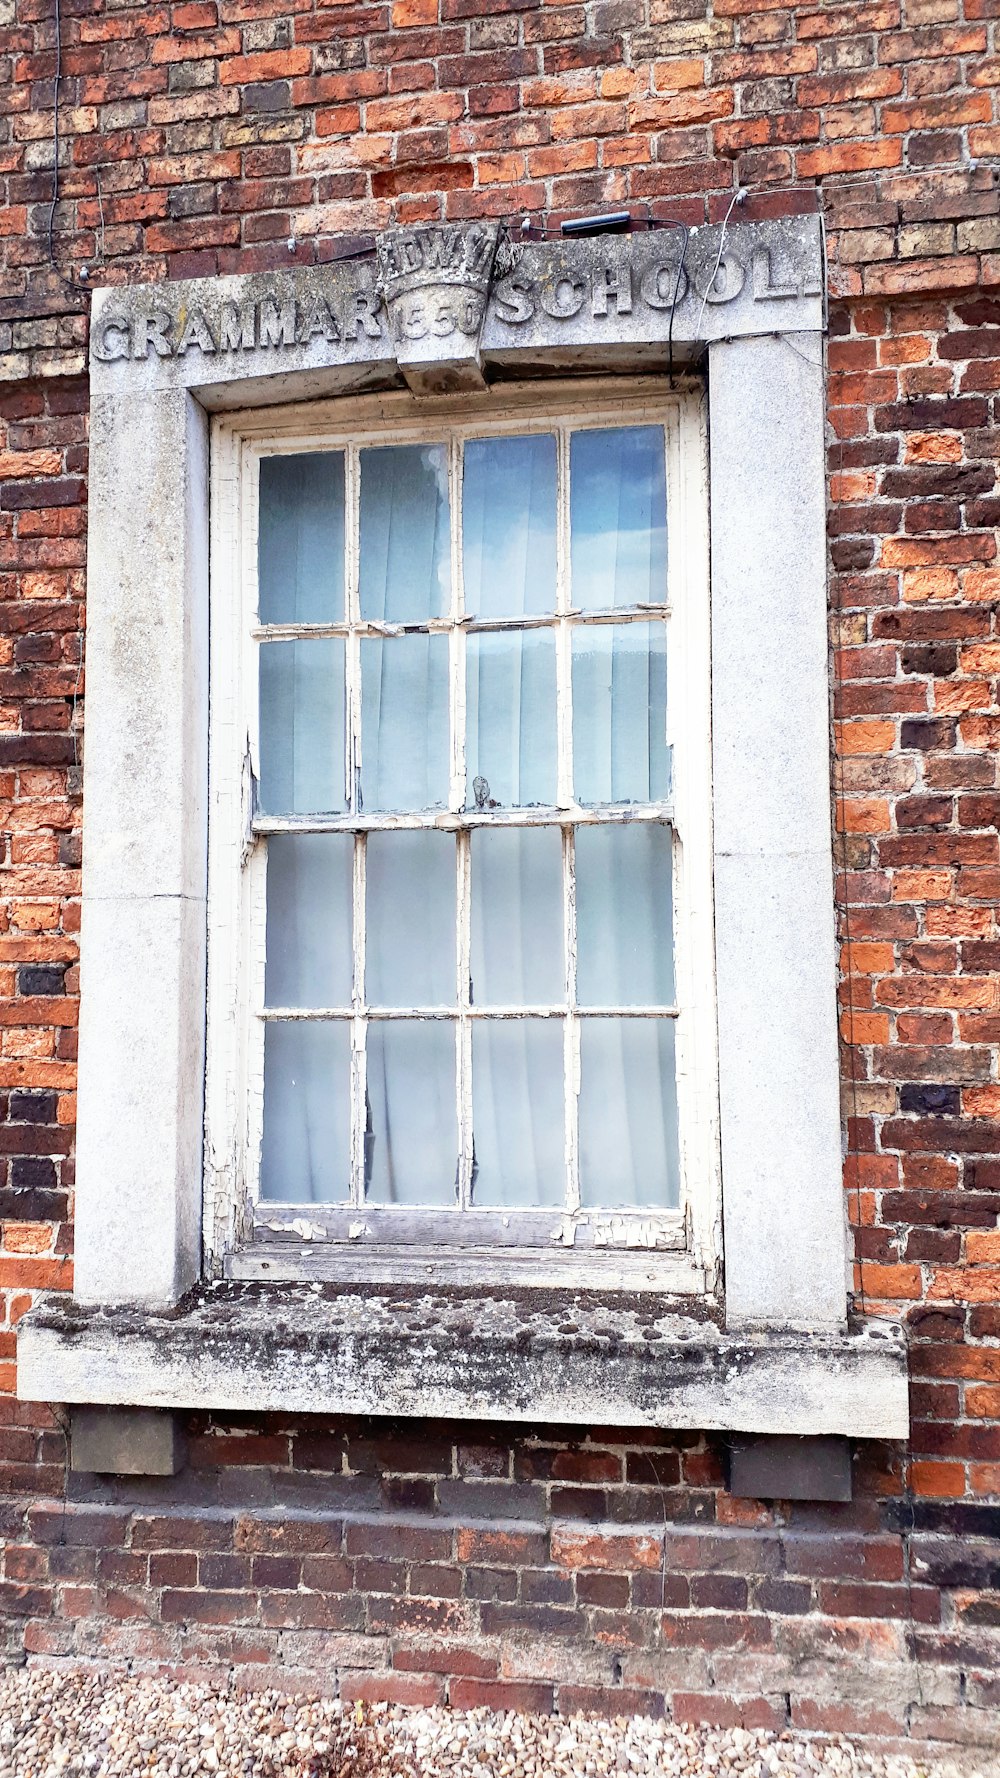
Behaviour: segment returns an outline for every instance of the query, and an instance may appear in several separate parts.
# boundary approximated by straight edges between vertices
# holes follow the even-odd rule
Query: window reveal
[[[357,1213],[410,1209],[456,1239],[480,1239],[478,1212],[512,1213],[520,1241],[552,1240],[552,1213],[659,1213],[676,1221],[681,1199],[673,917],[675,822],[667,732],[667,436],[663,424],[576,424],[484,437],[452,427],[417,443],[367,443],[259,458],[257,648],[260,777],[254,829],[266,848],[266,890],[255,895],[266,963],[253,1021],[263,1110],[257,1195],[261,1206],[340,1206]]]

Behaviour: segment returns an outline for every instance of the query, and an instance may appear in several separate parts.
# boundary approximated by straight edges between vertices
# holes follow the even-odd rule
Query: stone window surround
[[[381,239],[379,268],[366,262],[94,293],[85,822],[75,1296],[42,1302],[20,1325],[19,1392],[30,1399],[188,1407],[476,1415],[900,1438],[907,1433],[905,1357],[898,1329],[847,1324],[847,1261],[837,1062],[826,617],[822,242],[817,217],[691,230],[679,274],[678,237],[665,234],[528,245],[501,265],[479,230],[403,232]],[[527,1319],[545,1346],[555,1337],[542,1312],[496,1301],[469,1353],[453,1338],[433,1353],[394,1334],[391,1368],[359,1350],[356,1293],[200,1283],[207,928],[209,415],[214,412],[408,384],[417,393],[476,387],[491,375],[645,370],[689,363],[707,349],[710,431],[714,855],[726,1321],[663,1301],[657,1345],[630,1336],[636,1302],[603,1304],[622,1330],[613,1357],[594,1362],[601,1334],[561,1340],[555,1387],[509,1327]],[[473,1380],[468,1367],[485,1340],[488,1360]]]

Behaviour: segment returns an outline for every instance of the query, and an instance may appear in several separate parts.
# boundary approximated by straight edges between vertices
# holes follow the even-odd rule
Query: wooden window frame
[[[717,1050],[713,944],[707,453],[703,395],[696,389],[672,390],[661,378],[512,385],[502,395],[428,400],[404,394],[352,398],[219,416],[212,437],[212,554],[210,614],[209,930],[204,1232],[208,1277],[378,1281],[423,1277],[460,1282],[573,1283],[703,1293],[715,1289],[721,1260]],[[679,1210],[492,1210],[473,1208],[413,1212],[401,1207],[258,1204],[255,1179],[261,1122],[265,845],[268,832],[428,827],[467,835],[477,826],[575,825],[633,818],[663,820],[673,828],[677,1067],[681,1194]],[[568,450],[568,428],[663,423],[666,432],[668,520],[668,739],[674,777],[670,804],[590,810],[572,804],[567,777],[571,614],[563,570],[556,621],[561,781],[556,809],[495,812],[466,811],[460,760],[452,759],[449,810],[431,815],[269,819],[255,814],[257,643],[298,635],[346,634],[348,625],[255,625],[258,463],[263,455],[347,448],[349,513],[356,451],[366,445],[430,441],[449,434],[454,583],[461,586],[459,452],[464,438],[558,430],[561,452]],[[450,637],[452,703],[461,694],[464,626],[439,621]],[[348,598],[356,597],[358,539],[348,527]],[[609,613],[605,621],[651,621],[659,610]],[[568,509],[562,498],[560,561],[568,560]],[[355,1135],[363,1087],[354,1043]],[[568,1178],[574,1178],[573,1118],[566,1119]],[[458,943],[469,947],[467,893]],[[567,1043],[578,1045],[578,1022],[570,1013]],[[524,626],[499,622],[469,624],[477,630]],[[458,1023],[467,1031],[475,1014],[464,1005]],[[460,1069],[460,1093],[468,1094],[468,1071]],[[355,902],[365,886],[356,867]],[[567,1056],[567,1067],[578,1066],[578,1047]],[[372,635],[394,628],[369,624]]]

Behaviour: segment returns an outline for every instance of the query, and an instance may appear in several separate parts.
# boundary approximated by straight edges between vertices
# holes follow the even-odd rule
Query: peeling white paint
[[[292,1234],[307,1242],[325,1239],[326,1231],[322,1223],[312,1222],[302,1216],[285,1220],[268,1217],[261,1225],[276,1234]]]

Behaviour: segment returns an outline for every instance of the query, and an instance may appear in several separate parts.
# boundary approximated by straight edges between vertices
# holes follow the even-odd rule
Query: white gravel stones
[[[344,1705],[331,1700],[239,1691],[221,1684],[183,1684],[158,1677],[34,1667],[0,1670],[0,1778],[285,1778],[578,1778],[819,1778],[949,1778],[950,1766],[932,1767],[901,1756],[880,1757],[845,1741],[824,1745],[787,1734],[685,1727],[644,1718],[555,1718],[477,1710]]]

